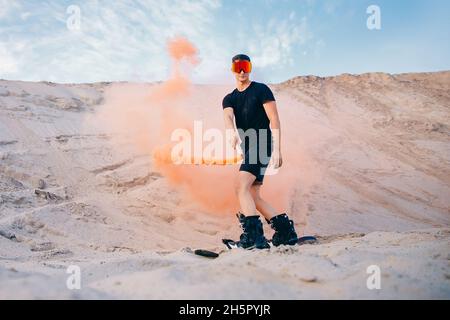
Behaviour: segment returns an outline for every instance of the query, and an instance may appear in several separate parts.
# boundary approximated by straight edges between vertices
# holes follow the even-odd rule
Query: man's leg
[[[253,185],[251,188],[252,195],[257,209],[266,219],[274,230],[275,232],[272,239],[272,244],[276,246],[283,245],[292,245],[296,244],[298,239],[297,234],[295,231],[293,222],[285,213],[277,214],[274,208],[268,203],[261,198],[260,193],[260,185]]]
[[[267,202],[263,199],[261,197],[260,193],[260,189],[261,185],[252,185],[250,191],[255,204],[256,209],[268,220],[269,220],[277,215],[277,213],[275,209]]]
[[[246,216],[250,216],[257,215],[257,211],[255,203],[250,190],[252,185],[256,178],[253,174],[245,171],[240,171],[238,178],[238,184],[237,193],[239,200],[241,209],[241,213],[242,213]]]
[[[240,171],[239,173],[237,193],[240,202],[241,212],[237,215],[243,231],[238,242],[240,247],[245,248],[250,248],[265,249],[270,248],[266,238],[264,236],[264,230],[252,196],[250,190],[252,185],[256,178],[253,174],[245,171]]]

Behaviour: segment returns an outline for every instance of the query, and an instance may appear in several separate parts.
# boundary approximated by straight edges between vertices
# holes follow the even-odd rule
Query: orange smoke
[[[189,77],[189,71],[198,64],[197,50],[186,38],[176,38],[168,43],[168,50],[172,63],[172,75],[168,80],[160,84],[114,84],[105,91],[105,103],[95,115],[93,121],[98,126],[104,127],[110,131],[125,134],[140,151],[152,157],[153,169],[157,170],[178,190],[184,195],[187,201],[194,202],[213,213],[234,213],[239,207],[235,191],[235,182],[238,170],[236,163],[240,160],[239,156],[226,154],[222,157],[214,157],[190,158],[193,162],[201,165],[183,164],[179,165],[173,164],[171,154],[172,146],[171,135],[175,129],[184,129],[193,134],[193,122],[198,120],[212,128],[223,128],[223,123],[221,103],[223,96],[232,88],[209,88],[192,86]],[[297,126],[293,123],[291,132],[283,131],[284,142],[283,155],[285,164],[278,175],[266,176],[267,185],[263,189],[263,196],[273,204],[280,212],[290,206],[289,201],[301,174],[301,170],[307,168],[308,158],[296,144],[298,140],[296,130]],[[120,153],[121,146],[117,143],[115,147]],[[314,171],[309,167],[306,174]],[[292,115],[292,120],[297,117]]]
[[[92,125],[127,136],[139,151],[152,157],[153,169],[158,171],[176,188],[185,196],[186,200],[195,202],[212,212],[230,212],[238,209],[237,200],[234,193],[234,178],[237,170],[235,166],[226,166],[240,161],[238,157],[208,158],[192,159],[193,163],[214,165],[215,166],[197,165],[176,165],[172,163],[171,150],[173,143],[171,139],[172,132],[177,129],[185,129],[193,134],[193,121],[199,120],[206,124],[211,117],[211,113],[206,114],[193,105],[203,103],[202,99],[197,99],[192,93],[193,88],[189,78],[189,71],[199,63],[195,46],[186,39],[179,37],[168,42],[168,50],[172,63],[172,73],[170,78],[161,84],[114,84],[105,91],[105,102],[89,122]],[[213,112],[221,118],[221,111],[220,106],[221,96],[211,105]],[[119,141],[112,141],[113,147],[120,151]]]
[[[195,165],[212,165],[216,166],[233,165],[239,164],[242,159],[242,156],[237,156],[229,158],[218,158],[196,157],[191,157],[187,159],[179,157],[178,159],[173,159],[171,156],[171,146],[169,145],[164,148],[157,148],[153,154],[153,158],[155,162],[161,165],[163,164],[168,165],[175,163],[179,163]]]
[[[181,37],[178,37],[168,43],[168,50],[171,56],[175,62],[179,62],[183,59],[189,60],[191,64],[195,65],[199,63],[197,56],[197,50],[193,44],[186,39]]]

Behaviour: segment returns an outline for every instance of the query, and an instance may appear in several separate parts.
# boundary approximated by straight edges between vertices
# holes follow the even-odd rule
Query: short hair
[[[244,54],[239,54],[235,55],[232,59],[232,63],[233,62],[237,60],[246,60],[251,62],[250,57]]]

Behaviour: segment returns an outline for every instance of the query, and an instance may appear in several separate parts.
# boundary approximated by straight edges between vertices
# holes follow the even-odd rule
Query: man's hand
[[[271,157],[269,166],[273,166],[275,170],[281,167],[283,162],[282,159],[281,151],[277,150],[273,152]]]
[[[276,102],[274,101],[270,101],[263,104],[264,108],[268,117],[270,121],[270,125],[272,130],[273,142],[273,152],[270,161],[270,165],[277,169],[282,166],[282,158],[280,148],[281,150],[281,135],[280,122],[278,114]]]
[[[236,147],[239,143],[239,139],[236,134],[232,134],[232,136],[231,134],[228,140],[228,142],[232,147],[234,149],[236,149]]]
[[[224,119],[225,127],[227,132],[226,133],[227,142],[231,145],[233,149],[236,149],[237,144],[239,143],[239,139],[235,130],[234,117],[234,113],[233,108],[229,107],[228,107],[224,109]]]

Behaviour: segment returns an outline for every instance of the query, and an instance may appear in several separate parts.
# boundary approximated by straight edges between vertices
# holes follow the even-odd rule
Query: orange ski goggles
[[[245,72],[243,73],[250,73],[252,69],[252,65],[250,61],[246,60],[237,60],[232,63],[232,68],[231,68],[234,73],[240,73],[241,71],[241,70]]]

